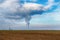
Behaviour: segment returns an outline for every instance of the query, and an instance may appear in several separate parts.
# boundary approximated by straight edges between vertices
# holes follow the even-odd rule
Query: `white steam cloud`
[[[37,13],[31,13],[33,10],[34,12],[37,11],[39,12],[40,15],[42,13],[40,12],[46,11],[50,9],[50,7],[52,7],[54,3],[54,0],[48,0],[47,5],[45,6],[41,4],[33,3],[27,3],[26,0],[23,4],[19,3],[19,0],[5,0],[1,3],[0,4],[0,16],[1,14],[4,18],[9,19],[18,19],[25,18],[25,22],[27,23],[28,27],[30,23],[29,22],[31,19],[32,14],[34,14],[32,15],[39,14]],[[33,0],[35,1],[37,0]]]

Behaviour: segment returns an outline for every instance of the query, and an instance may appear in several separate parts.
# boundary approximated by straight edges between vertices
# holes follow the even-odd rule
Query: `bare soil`
[[[56,30],[58,31],[48,30],[50,31],[46,30],[45,31],[43,30],[24,30],[26,31],[22,30],[13,30],[15,31],[11,30],[10,31],[4,30],[0,30],[0,40],[60,40],[60,31]]]

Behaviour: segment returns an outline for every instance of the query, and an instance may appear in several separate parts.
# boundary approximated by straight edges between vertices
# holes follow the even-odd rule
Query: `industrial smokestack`
[[[28,30],[29,28],[30,23],[28,21],[27,24]]]

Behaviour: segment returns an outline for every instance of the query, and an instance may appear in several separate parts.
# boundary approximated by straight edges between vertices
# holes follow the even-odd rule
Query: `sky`
[[[0,0],[0,30],[60,30],[60,0]],[[29,27],[29,28],[28,29],[28,27]]]

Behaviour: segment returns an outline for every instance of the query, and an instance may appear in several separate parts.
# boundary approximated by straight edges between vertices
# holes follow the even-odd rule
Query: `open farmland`
[[[16,30],[12,31],[14,30],[9,31],[5,30],[0,30],[0,40],[60,40],[60,31],[56,30],[57,31],[52,30],[46,31],[48,30]]]

